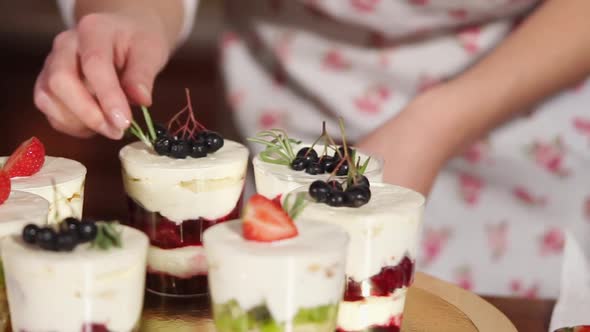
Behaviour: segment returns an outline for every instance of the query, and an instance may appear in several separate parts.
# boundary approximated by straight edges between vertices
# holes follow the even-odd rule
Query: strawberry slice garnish
[[[253,241],[264,242],[270,242],[277,241],[294,237],[298,235],[298,231],[293,221],[280,205],[275,202],[261,195],[253,195],[247,203],[244,213],[243,220],[243,235],[245,239]]]
[[[9,177],[7,173],[2,170],[0,170],[0,204],[3,204],[8,198],[10,194],[11,190],[11,182]]]
[[[38,172],[44,164],[45,158],[45,150],[44,146],[38,138],[32,137],[20,145],[7,160],[3,168],[10,178],[17,177],[30,176]]]

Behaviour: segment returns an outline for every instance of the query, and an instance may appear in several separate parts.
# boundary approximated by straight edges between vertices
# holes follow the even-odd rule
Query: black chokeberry
[[[40,229],[37,233],[36,239],[36,243],[43,249],[48,250],[56,250],[56,243],[57,233],[52,228],[48,227],[45,227]]]
[[[170,138],[163,136],[165,137],[160,137],[155,140],[154,144],[154,148],[157,154],[162,155],[168,155],[170,152],[172,140]]]
[[[306,167],[305,172],[311,175],[323,174],[324,173],[324,169],[322,165],[320,163],[316,162],[310,162],[310,164]]]
[[[29,244],[35,244],[36,240],[37,234],[40,230],[38,226],[34,224],[29,224],[24,227],[24,228],[22,232],[22,237],[23,241]]]
[[[291,168],[296,171],[301,171],[305,169],[309,164],[309,161],[308,161],[303,158],[295,158],[291,163]]]
[[[154,129],[156,134],[156,138],[159,138],[168,136],[168,132],[167,128],[164,125],[157,123],[154,124]]]
[[[337,192],[330,192],[327,197],[326,203],[330,206],[335,207],[340,207],[345,205],[346,203],[346,196],[344,192],[339,192],[335,191]]]
[[[78,235],[79,234],[74,231],[69,230],[67,231],[63,231],[57,234],[56,239],[56,247],[58,251],[71,251],[75,248],[78,243]]]
[[[367,177],[363,175],[357,175],[353,181],[352,180],[352,185],[358,185],[368,187],[370,187],[370,183]]]
[[[89,242],[95,239],[98,231],[97,227],[95,223],[91,221],[82,221],[79,226],[78,229],[78,234],[80,242]]]
[[[310,147],[304,147],[299,150],[296,157],[305,159],[311,162],[317,162],[318,160],[318,155],[316,151]]]
[[[73,217],[67,217],[60,225],[60,230],[64,231],[69,230],[73,230],[71,231],[77,232],[80,222],[79,220]]]
[[[222,148],[224,144],[224,140],[222,136],[219,134],[215,132],[207,132],[205,139],[206,146],[208,153],[213,153],[217,151]]]
[[[319,202],[325,202],[328,196],[331,191],[329,184],[321,180],[315,180],[310,186],[308,192],[310,196],[314,199]]]
[[[206,156],[207,154],[207,149],[204,142],[201,142],[193,141],[191,145],[191,151],[190,156],[193,158],[201,158]]]
[[[187,157],[191,151],[191,149],[188,142],[184,140],[176,140],[171,143],[171,145],[169,155],[170,157],[178,159],[183,159]]]
[[[341,183],[339,181],[335,180],[332,180],[327,182],[328,185],[332,191],[337,191],[341,192],[343,191],[343,187]]]
[[[321,157],[320,162],[323,166],[326,172],[330,173],[333,172],[338,163],[340,159],[334,156],[328,156],[326,155]]]
[[[349,170],[349,166],[347,161],[344,161],[338,168],[336,171],[336,175],[339,176],[344,176],[348,174]]]
[[[344,146],[339,146],[338,149],[339,153],[342,158],[345,156],[345,151]],[[354,152],[354,150],[349,146],[347,146],[348,154],[352,159]]]
[[[371,192],[369,187],[360,185],[355,185],[350,187],[345,191],[346,196],[346,202],[348,206],[353,207],[359,207],[363,205],[368,203],[371,197]]]
[[[206,137],[208,133],[208,131],[201,131],[193,135],[193,142],[203,143],[204,145],[206,142]]]

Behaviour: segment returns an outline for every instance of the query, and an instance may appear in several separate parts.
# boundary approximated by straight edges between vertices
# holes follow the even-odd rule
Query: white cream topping
[[[119,153],[122,164],[124,185],[128,195],[147,210],[159,213],[168,219],[180,223],[185,220],[203,218],[210,219],[217,219],[225,216],[233,210],[241,196],[244,187],[248,158],[248,151],[245,146],[226,139],[224,146],[218,151],[203,158],[197,158],[175,159],[158,155],[144,144],[140,142],[135,142],[124,147]]]
[[[148,271],[157,273],[160,272],[173,276],[186,279],[199,275],[207,275],[207,263],[204,248],[197,246],[190,246],[172,249],[162,249],[151,245],[148,252]]]
[[[384,326],[388,325],[393,317],[399,316],[403,313],[407,288],[399,288],[391,296],[385,297],[368,297],[361,301],[351,302],[341,302],[339,307],[338,320],[338,327],[346,331],[360,331],[374,325]]]
[[[128,227],[122,226],[122,248],[113,248],[107,251],[91,249],[89,244],[80,245],[72,252],[49,252],[26,244],[17,236],[6,237],[2,242],[2,258],[5,274],[12,325],[14,331],[45,331],[78,332],[82,330],[83,324],[91,323],[106,324],[109,331],[132,331],[139,319],[142,309],[145,280],[145,268],[148,243],[148,239],[143,233]]]
[[[204,235],[204,243],[209,265],[209,283],[212,299],[215,304],[223,304],[235,299],[243,310],[248,310],[260,305],[266,304],[273,317],[280,322],[289,321],[301,309],[339,303],[342,297],[344,286],[344,268],[348,236],[340,229],[331,225],[316,223],[298,223],[299,235],[291,239],[270,243],[262,243],[245,240],[242,235],[240,220],[219,224],[207,230]]]
[[[274,164],[265,162],[260,159],[260,155],[253,157],[253,163],[256,187],[258,193],[268,198],[273,199],[290,191],[319,179],[325,180],[330,176],[329,174],[311,175],[303,171],[296,171],[287,166]],[[382,182],[383,176],[383,161],[372,157],[367,167],[365,174],[371,182]],[[316,145],[314,148],[320,155],[323,154],[324,145]],[[294,145],[294,151],[296,154],[299,149],[312,144],[302,144],[298,145]],[[359,151],[356,155],[361,157],[361,164],[369,157]],[[329,149],[327,155],[334,155],[333,151]]]
[[[49,209],[49,202],[43,198],[37,195],[25,192],[17,191],[12,191],[8,199],[2,204],[0,204],[0,239],[8,235],[20,234],[25,225],[32,223],[39,225],[44,225],[47,221],[47,216]]]
[[[72,216],[78,218],[82,216],[84,193],[84,185],[87,169],[80,163],[73,160],[64,158],[47,156],[44,164],[40,171],[33,175],[28,177],[19,177],[11,179],[12,190],[23,191],[38,195],[50,202],[48,217],[49,223],[56,223],[56,209],[59,220]],[[4,164],[8,157],[0,157],[0,164]]]
[[[351,240],[348,253],[346,273],[356,281],[363,281],[379,273],[383,267],[397,265],[407,254],[411,258],[416,257],[417,245],[421,228],[425,198],[420,194],[414,191],[394,185],[371,183],[372,196],[368,203],[358,208],[340,207],[331,207],[326,204],[315,202],[310,196],[306,195],[307,204],[298,218],[303,221],[324,222],[341,226],[349,235]],[[293,191],[294,194],[308,191],[308,185]],[[297,195],[289,195],[292,200]]]

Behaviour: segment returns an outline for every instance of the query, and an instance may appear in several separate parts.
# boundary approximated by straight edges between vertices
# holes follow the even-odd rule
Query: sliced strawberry
[[[33,137],[22,143],[13,153],[6,162],[3,168],[11,178],[14,177],[30,176],[38,172],[44,164],[45,158],[45,149],[40,140],[35,137]]]
[[[243,220],[243,235],[245,239],[260,242],[271,242],[291,238],[298,235],[298,231],[294,223],[288,215],[279,204],[261,195],[253,195],[247,203],[244,213]]]
[[[10,179],[7,173],[2,170],[0,170],[0,204],[4,203],[8,198],[10,194],[11,190],[11,184]]]

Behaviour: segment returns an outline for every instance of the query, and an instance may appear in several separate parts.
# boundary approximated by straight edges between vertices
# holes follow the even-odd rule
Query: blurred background
[[[117,142],[98,137],[86,140],[72,138],[54,131],[33,104],[33,87],[46,55],[50,51],[53,37],[65,28],[55,2],[51,0],[20,0],[16,1],[0,1],[0,43],[2,50],[0,65],[0,111],[2,115],[0,122],[0,133],[2,140],[0,155],[8,155],[21,142],[34,135],[44,142],[48,155],[61,156],[78,160],[88,168],[87,187],[93,187],[92,191],[86,191],[85,214],[92,217],[126,218],[126,203],[121,182],[118,151],[128,140]],[[225,106],[223,88],[217,65],[217,39],[223,28],[222,12],[219,0],[202,0],[193,31],[189,40],[176,54],[156,81],[152,111],[156,119],[165,120],[185,106],[184,88],[190,88],[194,107],[200,120],[208,127],[222,132],[225,136],[236,138],[236,133],[229,117],[223,115],[228,111]]]

